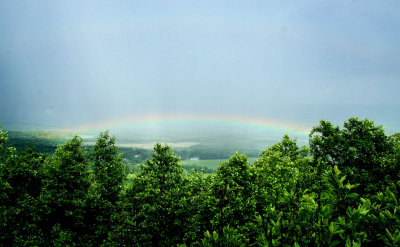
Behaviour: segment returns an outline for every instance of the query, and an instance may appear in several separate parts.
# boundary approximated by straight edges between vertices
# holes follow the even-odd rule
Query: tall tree
[[[119,198],[120,193],[123,185],[123,181],[126,176],[126,167],[123,161],[123,154],[119,153],[119,148],[115,144],[115,136],[110,136],[108,131],[101,133],[94,147],[94,152],[93,150],[92,156],[94,160],[93,167],[97,188],[102,197],[110,202],[115,203]]]
[[[224,234],[224,227],[231,226],[241,226],[239,232],[243,238],[242,241],[247,241],[252,238],[253,238],[257,228],[255,224],[256,216],[256,203],[254,195],[255,188],[253,182],[255,177],[249,165],[247,155],[236,153],[226,162],[222,162],[218,168],[211,188],[210,206],[214,216],[211,221],[213,229],[219,234]]]
[[[83,242],[83,240],[86,224],[84,217],[87,196],[91,182],[86,151],[82,146],[82,139],[75,136],[63,145],[58,147],[52,157],[45,163],[45,167],[43,185],[41,197],[42,202],[45,206],[45,222],[43,222],[47,236],[50,236],[50,240],[56,245],[71,245],[75,243]]]
[[[18,154],[13,146],[2,150],[0,146],[0,212],[0,243],[6,246],[35,246],[43,244],[42,233],[39,227],[40,211],[41,205],[38,200],[42,185],[42,175],[41,170],[45,159],[44,155],[37,153],[33,150],[29,149],[22,153]],[[7,140],[7,135],[0,130],[0,145],[4,144]]]
[[[297,202],[303,189],[312,185],[313,179],[308,147],[303,146],[301,149],[297,144],[297,139],[290,139],[288,135],[284,135],[282,141],[268,148],[261,153],[261,158],[254,163],[254,171],[256,178],[254,182],[256,186],[255,196],[257,200],[257,211],[260,216],[261,228],[265,237],[265,241],[271,245],[293,245],[293,243],[284,236],[288,234],[293,236],[296,235],[296,231],[290,223],[295,218],[295,213],[298,208]],[[279,222],[275,225],[271,226],[271,222]]]
[[[183,174],[183,170],[179,158],[175,156],[171,148],[167,145],[162,145],[158,142],[154,148],[152,159],[147,160],[135,177],[133,181],[132,186],[127,192],[127,197],[129,205],[128,209],[131,213],[136,225],[135,233],[133,238],[136,238],[136,245],[161,246],[174,246],[182,242],[187,228],[189,219],[185,208],[187,195],[184,189],[185,185],[185,180]]]
[[[123,154],[119,153],[119,149],[115,144],[115,136],[110,136],[108,131],[104,132],[101,132],[94,147],[93,152],[89,155],[92,159],[92,165],[94,176],[94,182],[91,187],[87,202],[87,211],[85,217],[87,220],[88,225],[87,230],[91,235],[90,242],[97,246],[102,244],[105,239],[107,239],[109,231],[115,227],[114,222],[112,220],[119,208],[118,203],[120,202],[123,185],[123,181],[126,176],[126,167],[123,161]]]

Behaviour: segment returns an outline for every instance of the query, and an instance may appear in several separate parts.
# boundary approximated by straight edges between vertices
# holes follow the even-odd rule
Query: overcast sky
[[[297,1],[111,1],[70,1],[16,0],[0,2],[0,122],[4,125],[12,123],[48,126],[70,126],[145,114],[224,114],[262,118],[313,126],[321,119],[342,123],[351,116],[367,117],[393,131],[400,131],[400,0],[327,1],[307,0]]]

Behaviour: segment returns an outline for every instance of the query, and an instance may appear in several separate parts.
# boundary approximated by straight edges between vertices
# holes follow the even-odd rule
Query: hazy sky
[[[0,2],[0,122],[50,126],[69,126],[147,114],[214,114],[256,117],[313,126],[322,118],[340,123],[352,116],[367,117],[391,130],[400,131],[400,0],[327,1],[307,0],[297,1],[111,1],[84,1],[5,0]]]

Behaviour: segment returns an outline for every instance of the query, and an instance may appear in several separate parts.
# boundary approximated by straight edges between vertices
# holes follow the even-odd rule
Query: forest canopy
[[[156,144],[152,154],[128,180],[126,167],[115,139],[107,131],[100,134],[94,147],[90,150],[83,145],[82,139],[76,136],[57,147],[53,154],[42,154],[29,147],[23,152],[17,152],[15,147],[7,145],[8,133],[0,130],[0,246],[400,246],[400,173],[400,133],[387,135],[382,127],[367,119],[349,118],[341,128],[324,119],[309,133],[309,146],[299,146],[297,140],[284,135],[280,142],[265,149],[251,166],[245,154],[237,153],[221,164],[214,174],[209,175],[193,170],[189,172],[183,169],[180,159],[168,145]]]

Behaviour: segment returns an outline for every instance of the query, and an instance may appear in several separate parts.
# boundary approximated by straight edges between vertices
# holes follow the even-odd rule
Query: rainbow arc
[[[222,115],[176,114],[151,114],[145,115],[107,120],[89,124],[77,126],[66,131],[70,131],[82,133],[97,132],[107,129],[115,130],[116,129],[135,129],[146,128],[169,127],[207,127],[230,128],[238,128],[249,129],[279,133],[288,133],[303,137],[308,135],[311,129],[308,127],[303,125],[267,119],[245,116]]]

